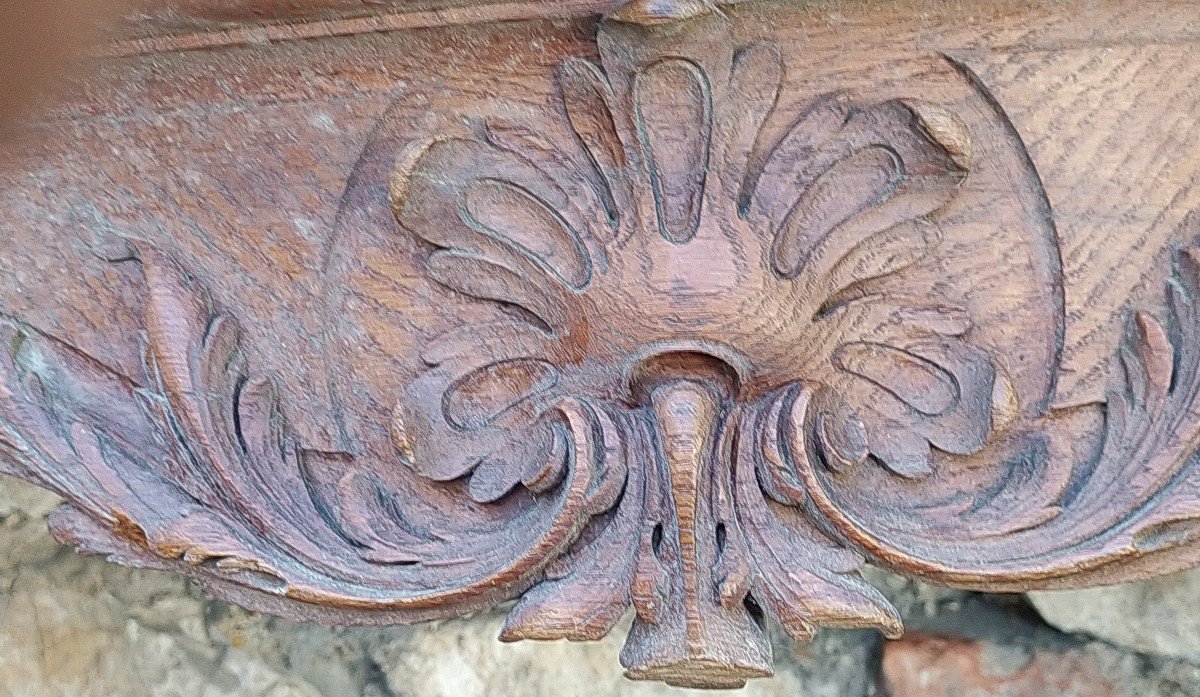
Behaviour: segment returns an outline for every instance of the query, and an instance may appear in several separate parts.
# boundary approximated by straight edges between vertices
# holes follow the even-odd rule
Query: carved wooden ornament
[[[50,520],[58,539],[118,562],[186,573],[212,594],[260,611],[337,625],[404,623],[453,616],[516,599],[501,639],[598,639],[631,607],[636,617],[621,658],[629,677],[692,687],[732,687],[772,672],[765,621],[805,640],[819,627],[875,627],[894,637],[902,630],[895,609],[857,574],[866,559],[944,585],[992,590],[1070,587],[1147,577],[1200,563],[1197,534],[1200,251],[1180,251],[1166,315],[1134,314],[1116,360],[1122,370],[1104,403],[1051,410],[1063,340],[1064,302],[1057,239],[1041,183],[1006,115],[967,68],[936,54],[896,82],[798,100],[784,89],[787,60],[772,43],[736,44],[728,18],[706,5],[630,6],[600,23],[597,61],[568,57],[555,73],[562,109],[530,119],[515,107],[468,120],[463,132],[413,140],[385,114],[347,190],[326,273],[329,324],[320,329],[344,452],[325,452],[299,443],[277,405],[276,388],[240,344],[236,307],[217,307],[204,286],[161,245],[120,240],[112,264],[137,264],[144,279],[145,375],[131,379],[7,314],[0,326],[0,470],[41,484],[68,499]]]

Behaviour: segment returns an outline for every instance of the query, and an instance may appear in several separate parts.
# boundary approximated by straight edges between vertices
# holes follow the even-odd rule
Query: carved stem
[[[684,378],[667,381],[650,392],[647,422],[650,443],[645,450],[648,470],[658,473],[649,507],[652,530],[648,548],[643,548],[634,596],[639,615],[621,657],[631,678],[659,680],[681,687],[739,687],[749,678],[770,675],[770,647],[763,632],[739,599],[723,603],[718,570],[725,546],[733,543],[726,536],[716,503],[718,486],[727,481],[730,461],[724,438],[727,411],[725,400],[710,383]]]

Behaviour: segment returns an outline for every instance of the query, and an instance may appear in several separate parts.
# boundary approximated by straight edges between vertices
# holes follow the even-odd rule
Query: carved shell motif
[[[541,493],[559,485],[569,460],[560,408],[566,402],[588,415],[589,437],[608,454],[586,503],[593,514],[616,508],[615,520],[518,604],[504,633],[508,638],[595,638],[617,621],[629,593],[638,614],[623,660],[632,675],[706,686],[768,673],[770,651],[757,619],[764,609],[798,639],[810,636],[815,626],[875,626],[894,636],[900,621],[883,598],[854,575],[862,559],[799,514],[808,498],[793,459],[809,451],[802,434],[815,434],[814,456],[833,471],[872,461],[907,479],[930,474],[935,451],[970,456],[1020,415],[1021,396],[994,350],[972,333],[972,311],[938,288],[939,265],[961,254],[996,254],[969,238],[987,230],[1001,246],[1024,241],[988,230],[979,212],[1008,203],[991,182],[971,182],[972,138],[968,125],[948,107],[916,99],[863,100],[848,94],[824,94],[790,115],[772,137],[763,128],[779,101],[784,72],[779,50],[768,43],[735,48],[727,19],[715,14],[651,31],[612,21],[599,34],[601,64],[570,58],[557,70],[562,102],[575,141],[562,144],[528,126],[488,117],[475,137],[441,137],[410,143],[400,155],[389,196],[401,228],[432,246],[422,259],[427,273],[444,287],[502,311],[454,327],[423,347],[424,367],[398,398],[392,425],[397,448],[411,468],[436,481],[467,479],[469,496],[480,503],[497,501],[518,487]],[[1005,289],[1037,290],[1052,271],[1017,264]],[[972,300],[991,303],[986,288],[975,288]]]
[[[1117,358],[1124,375],[1105,403],[1050,411],[1064,320],[1057,243],[1037,176],[1003,113],[968,71],[939,56],[910,65],[913,84],[883,84],[858,75],[842,94],[810,94],[771,44],[736,45],[729,20],[701,6],[696,17],[641,27],[607,19],[598,32],[600,63],[571,59],[557,71],[562,123],[488,117],[471,135],[410,141],[410,126],[385,113],[347,189],[330,264],[330,372],[345,451],[324,453],[297,442],[277,406],[273,382],[254,374],[234,317],[161,247],[132,239],[119,263],[139,263],[145,282],[146,374],[127,377],[7,314],[0,317],[0,470],[42,484],[68,499],[50,520],[58,538],[117,561],[187,573],[212,593],[258,610],[322,622],[378,624],[454,616],[516,598],[502,639],[599,639],[632,607],[636,617],[621,659],[631,677],[699,687],[729,687],[771,672],[768,619],[801,640],[822,626],[874,626],[893,636],[901,630],[894,608],[856,574],[866,558],[949,585],[1015,590],[1117,581],[1198,564],[1196,458],[1200,419],[1196,250],[1181,253],[1164,322],[1139,312]]]

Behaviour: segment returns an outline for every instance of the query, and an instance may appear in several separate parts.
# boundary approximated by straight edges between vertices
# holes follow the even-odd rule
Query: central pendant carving
[[[644,535],[631,596],[638,615],[621,658],[634,678],[663,680],[678,685],[739,684],[747,678],[771,675],[771,651],[761,627],[761,613],[746,606],[751,571],[743,544],[729,538],[729,529],[737,529],[731,498],[734,438],[729,421],[732,406],[711,382],[674,377],[652,387],[644,416],[644,464],[651,473]]]
[[[411,141],[398,157],[389,197],[400,227],[422,242],[424,270],[437,284],[475,305],[470,320],[432,339],[421,352],[422,367],[397,397],[391,432],[403,460],[420,475],[439,481],[463,480],[478,503],[502,502],[524,489],[538,496],[561,485],[585,440],[597,460],[581,507],[599,518],[512,612],[505,638],[598,638],[632,605],[637,617],[622,657],[630,676],[690,686],[731,686],[770,672],[770,648],[761,623],[770,614],[795,638],[808,638],[817,626],[871,626],[896,635],[900,621],[885,600],[856,576],[863,559],[807,518],[806,473],[814,468],[835,472],[868,461],[906,480],[926,477],[939,454],[972,455],[1045,395],[1049,377],[1014,383],[987,330],[976,329],[974,311],[990,303],[965,279],[946,278],[946,264],[1012,251],[980,244],[975,233],[1004,195],[995,170],[974,174],[972,127],[949,106],[910,97],[868,98],[847,93],[820,94],[802,109],[779,110],[785,72],[778,48],[767,43],[735,47],[728,19],[716,12],[649,28],[609,19],[599,33],[601,64],[568,58],[557,74],[570,140],[496,117],[477,124],[475,136]],[[1028,277],[1016,301],[1032,301],[1049,270],[1015,268]],[[1033,333],[1023,351],[1048,354]]]

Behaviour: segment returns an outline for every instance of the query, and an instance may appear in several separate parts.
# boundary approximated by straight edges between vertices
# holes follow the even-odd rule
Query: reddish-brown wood
[[[147,56],[111,59],[95,87],[46,121],[47,142],[24,152],[30,173],[5,175],[1,220],[19,232],[0,249],[0,470],[45,485],[68,500],[50,521],[60,540],[119,562],[186,573],[213,594],[264,612],[338,625],[402,623],[452,616],[516,599],[501,639],[599,639],[630,609],[636,617],[621,659],[630,677],[695,687],[732,687],[772,671],[765,621],[802,640],[821,627],[875,627],[892,637],[902,631],[895,609],[857,574],[867,560],[950,586],[1009,591],[1118,582],[1195,566],[1200,408],[1194,165],[1165,150],[1164,132],[1195,149],[1200,126],[1175,116],[1191,113],[1200,63],[1159,42],[1171,12],[1129,23],[1124,2],[1101,3],[1090,18],[1037,5],[979,6],[986,30],[951,8],[917,16],[912,7],[845,3],[844,14],[771,6],[726,8],[663,0],[629,3],[600,20],[439,29],[253,46]],[[1174,58],[1175,69],[1140,106],[1146,76]],[[1165,162],[1180,168],[1155,180],[1170,196],[1138,187]],[[1074,78],[1124,101],[1107,111]],[[1132,196],[1127,212],[1103,207],[1116,193]],[[1081,162],[1113,170],[1099,182]],[[50,135],[75,129],[70,146]]]
[[[200,50],[248,44],[342,36],[366,33],[544,18],[581,17],[614,10],[621,6],[621,0],[566,0],[550,3],[534,0],[379,0],[373,3],[362,0],[305,0],[298,2],[268,0],[246,3],[239,0],[178,0],[165,4],[156,2],[124,15],[112,29],[117,39],[94,50],[99,55],[114,56]]]

